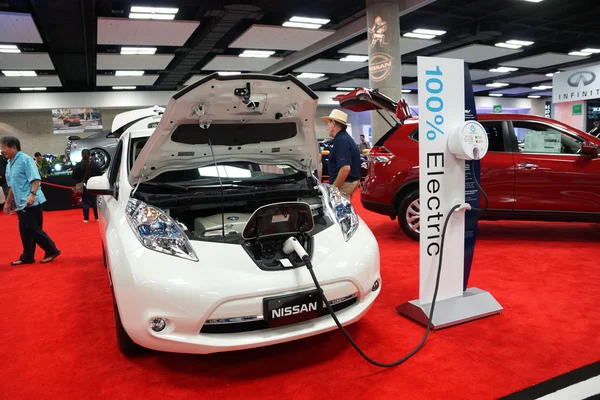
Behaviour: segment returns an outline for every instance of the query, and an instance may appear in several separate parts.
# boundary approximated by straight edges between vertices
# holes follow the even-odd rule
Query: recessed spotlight
[[[135,90],[136,88],[136,86],[112,86],[112,89],[115,90]]]
[[[412,32],[418,34],[432,35],[437,36],[443,35],[447,32],[445,31],[440,30],[420,29],[416,29]]]
[[[241,73],[242,72],[234,71],[221,71],[217,73],[219,74],[217,75],[224,76],[229,76],[240,75]]]
[[[514,72],[518,70],[518,68],[504,67],[500,67],[492,69],[491,69],[488,71],[493,72],[505,73]]]
[[[48,89],[45,87],[24,87],[19,89],[22,91],[45,91]]]
[[[508,86],[510,84],[504,83],[500,83],[496,82],[494,83],[486,84],[487,87],[494,87],[496,88]]]
[[[347,62],[364,62],[368,61],[369,57],[368,56],[356,55],[349,55],[341,59],[340,60],[340,61]]]
[[[19,48],[15,45],[0,45],[0,53],[19,53],[21,52]]]
[[[121,54],[124,55],[152,55],[156,53],[157,49],[157,48],[134,47],[133,47],[122,47],[121,50]]]
[[[490,93],[489,96],[492,97],[503,97],[503,94],[495,93]]]
[[[545,85],[542,85],[538,86],[532,87],[533,90],[546,90],[554,88],[552,87],[554,86]]]
[[[402,93],[411,93],[412,91],[413,90],[406,89],[402,89]]]
[[[529,46],[534,44],[535,43],[531,41],[513,40],[509,40],[505,42],[508,44],[509,44],[521,46]]]
[[[295,16],[289,19],[290,22],[303,23],[315,24],[320,25],[324,25],[330,22],[330,19],[315,18],[301,17]]]
[[[309,79],[318,79],[323,77],[326,75],[319,73],[306,73],[306,72],[297,76],[298,78]]]
[[[2,71],[3,74],[8,77],[22,77],[33,76],[37,76],[37,73],[34,71]]]
[[[581,51],[574,51],[569,53],[567,53],[571,56],[575,56],[586,57],[591,55],[591,53],[589,53]]]
[[[498,47],[512,49],[519,49],[524,46],[520,45],[512,44],[501,42],[500,43],[496,43],[495,46]]]
[[[533,99],[538,99],[542,97],[538,95],[531,95],[529,96],[528,97],[528,98]]]
[[[591,53],[595,54],[600,53],[600,49],[591,48],[587,48],[580,51],[586,53]]]
[[[355,88],[338,87],[337,86],[336,90],[341,91],[350,92],[356,90]]]
[[[291,27],[309,29],[318,29],[322,26],[318,24],[316,24],[293,22],[288,21],[284,23],[283,22],[282,26],[287,27]]]
[[[436,38],[435,37],[435,35],[422,34],[411,32],[404,34],[403,37],[415,38],[428,40]]]
[[[135,71],[131,70],[133,71],[117,71],[115,72],[115,76],[140,76],[144,75],[145,71]]]
[[[527,2],[538,3],[544,0],[523,0]]]

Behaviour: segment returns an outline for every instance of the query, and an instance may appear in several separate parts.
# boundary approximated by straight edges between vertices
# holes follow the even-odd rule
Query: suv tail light
[[[371,149],[368,155],[369,162],[387,162],[391,160],[395,155],[384,146],[376,146]]]

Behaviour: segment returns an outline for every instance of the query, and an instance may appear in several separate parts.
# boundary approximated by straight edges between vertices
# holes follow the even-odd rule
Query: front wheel
[[[398,208],[397,219],[401,229],[409,238],[415,241],[419,241],[420,235],[420,207],[419,190],[417,189],[408,193],[401,202]]]
[[[93,161],[98,164],[99,167],[103,170],[107,168],[110,162],[110,157],[108,153],[104,150],[102,149],[93,149],[91,150],[90,151],[90,156]]]
[[[116,326],[117,342],[120,352],[127,357],[130,357],[138,354],[142,352],[143,348],[134,342],[129,336],[125,330],[121,322],[120,315],[114,294],[113,295],[114,314]]]

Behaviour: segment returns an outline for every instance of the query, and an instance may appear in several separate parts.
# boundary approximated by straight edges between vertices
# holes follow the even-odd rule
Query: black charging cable
[[[456,205],[451,208],[449,213],[445,220],[442,232],[438,266],[435,285],[428,322],[426,326],[425,334],[419,344],[410,352],[399,360],[387,363],[383,363],[372,359],[361,349],[342,325],[336,315],[325,295],[314,272],[312,264],[308,255],[301,258],[305,262],[313,281],[323,300],[328,311],[339,329],[354,348],[366,361],[376,366],[386,368],[394,367],[401,364],[406,361],[419,351],[425,343],[430,332],[436,304],[441,274],[445,240],[447,227],[452,214],[462,205]],[[480,185],[474,174],[474,162],[472,159],[470,163],[473,180],[475,184],[486,201],[486,205],[484,209],[471,208],[478,211],[483,211],[487,210],[489,203],[487,195]]]

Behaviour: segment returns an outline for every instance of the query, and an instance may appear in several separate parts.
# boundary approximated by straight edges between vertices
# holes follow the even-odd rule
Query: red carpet
[[[490,399],[505,395],[600,359],[600,289],[599,247],[600,225],[493,222],[481,223],[471,284],[490,291],[506,309],[503,314],[432,333],[424,348],[407,363],[385,371],[364,362],[337,331],[294,343],[240,352],[202,356],[153,353],[126,360],[117,350],[111,298],[105,269],[102,264],[98,228],[94,223],[83,225],[80,211],[45,213],[46,230],[64,252],[53,264],[12,267],[8,263],[19,256],[21,250],[16,217],[0,216],[2,251],[0,255],[0,300],[2,360],[0,370],[0,399],[172,398],[177,399],[428,399]],[[394,306],[418,296],[418,244],[405,239],[395,222],[357,207],[379,240],[382,257],[383,292],[368,315],[348,330],[372,357],[386,362],[401,357],[419,343],[425,328],[395,314]]]

